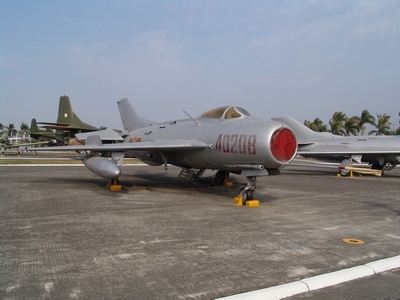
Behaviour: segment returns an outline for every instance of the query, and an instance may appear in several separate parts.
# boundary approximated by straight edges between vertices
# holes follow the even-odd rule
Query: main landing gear
[[[227,171],[220,170],[215,174],[215,178],[212,184],[215,185],[231,186],[234,184],[231,182],[229,182],[229,172]]]

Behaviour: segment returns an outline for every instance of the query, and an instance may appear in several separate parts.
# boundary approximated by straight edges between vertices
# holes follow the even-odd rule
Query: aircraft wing
[[[27,147],[26,150],[45,151],[106,151],[115,152],[130,151],[150,151],[154,150],[159,151],[179,151],[199,149],[212,148],[212,146],[200,141],[196,140],[173,140],[169,139],[167,140],[163,140],[127,143],[101,144],[100,138],[97,143],[91,143],[91,139],[87,139],[87,145],[65,146],[45,147],[35,148],[31,147]]]
[[[380,154],[385,155],[389,154],[400,155],[400,153],[399,149],[391,150],[361,150],[339,149],[326,149],[320,148],[317,150],[303,150],[299,149],[297,152],[298,155],[312,155],[316,156],[317,155],[357,155],[376,154]]]

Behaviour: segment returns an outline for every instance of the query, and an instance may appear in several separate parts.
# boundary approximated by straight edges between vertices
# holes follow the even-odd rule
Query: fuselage
[[[239,119],[223,119],[201,118],[194,120],[188,119],[154,125],[134,130],[125,139],[126,143],[174,139],[180,139],[197,140],[209,144],[210,148],[187,151],[171,151],[164,153],[168,163],[178,166],[202,169],[214,169],[232,171],[239,171],[245,169],[255,169],[259,168],[276,169],[292,160],[295,155],[297,145],[293,134],[287,126],[277,122],[258,119],[250,116],[246,116]],[[133,155],[145,162],[152,165],[163,164],[163,155],[156,151],[133,151]],[[279,140],[274,140],[278,135]]]

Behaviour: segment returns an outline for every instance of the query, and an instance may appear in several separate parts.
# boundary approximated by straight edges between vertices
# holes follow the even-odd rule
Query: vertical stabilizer
[[[68,125],[72,128],[74,128],[82,130],[98,130],[98,128],[88,124],[80,120],[78,116],[72,111],[72,107],[68,96],[61,96],[60,98],[59,105],[59,109],[57,121],[58,124]]]
[[[37,125],[37,122],[35,118],[34,117],[31,121],[30,132],[32,134],[39,133],[39,129]]]
[[[59,110],[58,114],[57,123],[62,124],[73,124],[77,121],[82,122],[73,112],[69,97],[67,96],[62,96],[60,97],[59,106]]]
[[[124,129],[124,131],[129,132],[142,127],[148,126],[152,124],[156,124],[158,123],[152,121],[141,118],[138,115],[127,98],[125,98],[117,102],[118,108],[120,113],[121,119]]]

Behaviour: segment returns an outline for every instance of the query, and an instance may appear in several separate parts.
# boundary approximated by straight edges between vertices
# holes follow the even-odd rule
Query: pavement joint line
[[[340,270],[303,279],[293,282],[267,288],[243,293],[215,299],[216,300],[276,300],[315,290],[366,277],[394,269],[400,268],[400,255],[375,261],[358,266]]]

